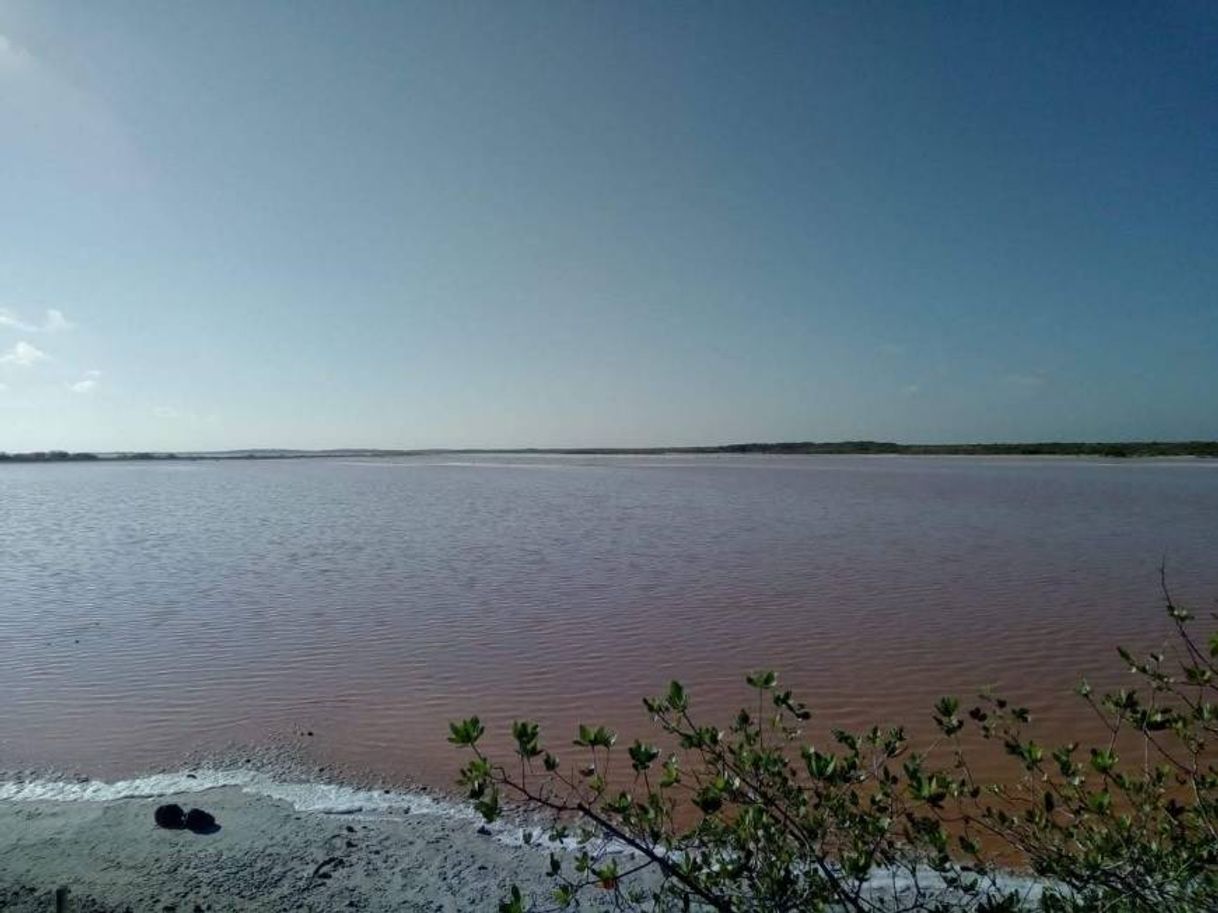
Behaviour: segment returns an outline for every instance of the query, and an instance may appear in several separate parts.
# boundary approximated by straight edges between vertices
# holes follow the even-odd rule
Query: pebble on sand
[[[157,807],[154,813],[154,819],[158,827],[169,829],[182,829],[186,823],[185,813],[180,805],[174,804],[165,804]]]
[[[197,808],[193,808],[185,815],[185,827],[195,832],[210,832],[216,828],[216,820],[212,814]]]

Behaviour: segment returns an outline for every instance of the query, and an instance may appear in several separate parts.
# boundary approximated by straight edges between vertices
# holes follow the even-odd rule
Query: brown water
[[[1081,726],[1081,710],[1067,693],[1082,671],[1104,680],[1121,673],[1112,645],[1152,646],[1163,637],[1157,569],[1164,556],[1180,596],[1209,609],[1218,597],[1218,463],[883,457],[711,457],[603,458],[485,457],[0,467],[0,767],[51,764],[109,776],[175,763],[187,752],[309,729],[317,735],[304,743],[320,758],[437,784],[450,783],[456,757],[444,740],[447,720],[475,711],[494,726],[528,715],[568,731],[577,720],[607,722],[633,735],[648,729],[638,700],[680,675],[693,689],[697,707],[725,719],[743,700],[742,674],[761,666],[774,668],[815,708],[817,726],[925,720],[935,696],[992,685],[1023,700],[1056,731]]]

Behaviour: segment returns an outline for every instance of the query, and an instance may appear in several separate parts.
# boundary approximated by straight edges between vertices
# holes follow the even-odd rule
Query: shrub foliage
[[[569,758],[546,748],[538,724],[521,720],[510,727],[515,757],[497,762],[480,747],[485,728],[476,716],[450,725],[450,741],[472,753],[458,780],[487,822],[501,817],[504,801],[549,816],[550,824],[534,838],[550,845],[551,897],[526,898],[515,887],[499,908],[507,913],[577,906],[586,897],[623,909],[745,911],[1061,911],[1218,911],[1218,769],[1210,742],[1218,732],[1218,634],[1198,640],[1188,611],[1177,605],[1164,585],[1166,608],[1176,633],[1170,655],[1120,653],[1137,686],[1097,696],[1084,680],[1076,690],[1108,732],[1101,745],[1044,745],[1032,737],[1029,711],[987,693],[965,710],[955,698],[943,697],[933,709],[938,738],[916,751],[902,727],[834,732],[832,744],[815,748],[800,733],[811,712],[768,671],[747,676],[755,700],[725,728],[699,720],[686,689],[674,680],[664,695],[643,701],[658,731],[656,744],[637,740],[622,751],[614,733],[602,726],[579,725]],[[996,783],[973,775],[969,754],[983,742],[995,743],[1010,760],[1013,772]]]

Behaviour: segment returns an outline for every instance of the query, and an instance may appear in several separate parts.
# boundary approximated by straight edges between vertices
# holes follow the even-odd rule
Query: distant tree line
[[[147,452],[123,453],[104,458],[93,452],[72,452],[60,450],[42,451],[11,453],[0,451],[0,462],[71,462],[94,461],[102,459],[127,460],[177,459],[176,453],[158,454]]]
[[[59,450],[18,453],[0,452],[0,461],[13,462],[51,462],[88,461],[100,459],[96,454],[84,452],[71,452]]]
[[[726,453],[865,454],[951,455],[1056,455],[1113,457],[1196,456],[1218,457],[1218,441],[1162,442],[1158,441],[1092,442],[981,443],[973,444],[900,444],[892,442],[863,441],[819,442],[755,443],[728,445],[716,449]]]
[[[278,450],[229,451],[187,454],[186,459],[285,459],[320,458],[349,455],[368,457],[393,457],[447,454],[550,454],[584,456],[609,455],[722,454],[837,455],[884,455],[1067,456],[1120,458],[1184,456],[1218,458],[1218,441],[1041,442],[1019,443],[908,444],[881,441],[856,440],[829,442],[759,442],[704,446],[625,448],[534,448],[393,450],[382,449]],[[144,460],[179,459],[176,453],[130,452],[100,455],[95,453],[53,450],[21,453],[0,453],[0,462],[51,462],[101,460]]]
[[[725,453],[748,454],[820,454],[824,455],[875,454],[926,455],[1065,456],[1128,457],[1150,457],[1181,456],[1218,457],[1218,441],[1173,441],[984,443],[920,444],[905,444],[881,441],[858,440],[830,442],[764,442],[688,447],[628,448],[580,448],[547,450],[499,451],[504,452],[557,453],[577,455],[612,454],[704,454]]]

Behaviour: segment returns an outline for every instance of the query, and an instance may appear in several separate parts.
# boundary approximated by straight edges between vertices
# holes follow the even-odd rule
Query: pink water
[[[875,457],[498,457],[405,459],[0,466],[0,768],[53,765],[111,777],[176,763],[185,753],[313,730],[301,744],[320,759],[438,785],[450,783],[456,759],[445,739],[447,720],[475,711],[495,727],[519,716],[536,717],[566,737],[576,721],[605,721],[632,735],[648,731],[639,700],[679,676],[692,688],[697,707],[725,721],[743,698],[743,673],[772,666],[814,707],[816,726],[925,721],[937,695],[994,686],[1024,701],[1055,732],[1083,727],[1083,709],[1068,695],[1079,674],[1119,680],[1113,645],[1152,646],[1163,638],[1157,570],[1164,558],[1181,597],[1206,610],[1218,599],[1218,463]]]

